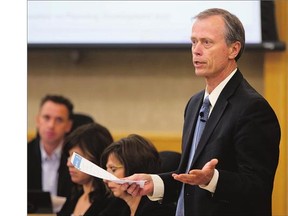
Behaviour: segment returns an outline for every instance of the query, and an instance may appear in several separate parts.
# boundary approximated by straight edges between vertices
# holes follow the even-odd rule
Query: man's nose
[[[49,127],[53,128],[55,125],[56,121],[52,119],[51,120],[50,119],[48,123]]]

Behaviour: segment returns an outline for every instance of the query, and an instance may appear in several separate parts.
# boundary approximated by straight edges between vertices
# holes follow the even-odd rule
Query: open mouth
[[[204,62],[196,61],[192,62],[194,63],[194,66],[200,66],[206,64]]]

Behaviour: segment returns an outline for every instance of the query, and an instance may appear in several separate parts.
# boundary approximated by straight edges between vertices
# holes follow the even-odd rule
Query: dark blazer
[[[107,195],[105,195],[105,196],[98,199],[94,200],[83,216],[116,216],[123,215],[124,212],[130,211],[128,206],[124,200]],[[57,214],[57,216],[70,216],[73,212],[80,197],[83,193],[84,192],[80,192],[73,198],[68,197],[62,208]]]
[[[219,177],[215,193],[213,194],[206,190],[202,189],[198,186],[185,185],[184,201],[185,205],[185,213],[190,216],[211,215],[237,215],[245,216],[243,215],[267,216],[271,215],[271,198],[273,187],[274,176],[276,171],[279,155],[280,127],[276,115],[266,100],[251,87],[238,70],[223,89],[213,109],[207,122],[193,159],[190,169],[200,169],[210,160],[216,157],[219,161],[216,168],[219,172]],[[182,141],[182,156],[178,169],[178,173],[184,173],[187,165],[190,150],[198,113],[204,97],[204,90],[191,97],[186,107]],[[175,198],[175,191],[180,191],[181,185],[171,177],[171,173],[167,173],[160,175],[164,182],[165,188],[163,202]]]
[[[141,200],[135,213],[135,216],[175,216],[176,206],[176,204],[174,203],[167,203],[161,204],[157,201],[151,201],[147,196],[143,196],[141,199]],[[130,209],[129,207],[124,209],[122,208],[119,212],[117,216],[130,216]]]
[[[28,190],[42,190],[42,177],[41,156],[39,138],[40,137],[37,137],[28,143],[27,160],[27,166],[28,174],[27,178]],[[64,153],[63,155],[62,153],[61,160],[58,172],[59,172],[58,183],[57,195],[67,197],[70,193],[72,185],[72,183],[67,165],[66,166],[67,161],[67,157]]]
[[[141,200],[135,214],[135,216],[175,216],[176,206],[176,204],[174,203],[161,204],[158,202],[149,200],[147,196],[143,196]]]

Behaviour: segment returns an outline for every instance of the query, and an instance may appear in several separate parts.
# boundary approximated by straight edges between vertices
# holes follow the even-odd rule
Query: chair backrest
[[[80,126],[90,123],[91,123],[95,122],[93,118],[93,117],[90,116],[86,114],[82,113],[74,113],[72,118],[73,122],[72,128],[70,132],[70,133]]]
[[[160,151],[159,153],[161,161],[161,172],[168,172],[173,171],[177,169],[179,165],[181,157],[181,153],[174,151]]]

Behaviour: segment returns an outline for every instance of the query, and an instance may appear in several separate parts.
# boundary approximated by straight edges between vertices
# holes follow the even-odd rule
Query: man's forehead
[[[224,24],[223,20],[219,19],[219,18],[215,20],[216,19],[212,19],[206,18],[208,19],[199,19],[195,20],[192,26],[192,35],[197,33],[198,34],[211,34],[215,36],[216,35],[221,33],[221,36],[224,32]]]
[[[55,115],[64,116],[68,116],[69,112],[66,106],[65,105],[48,101],[47,102],[43,104],[40,110],[40,113],[46,113],[52,115],[52,114]]]

